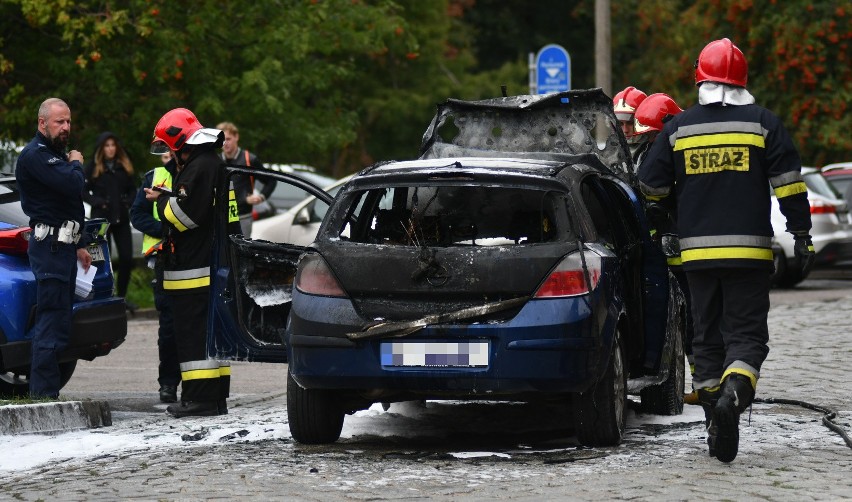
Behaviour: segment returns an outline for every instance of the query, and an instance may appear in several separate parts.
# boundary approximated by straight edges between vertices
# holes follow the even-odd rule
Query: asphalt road
[[[679,417],[658,417],[629,411],[626,438],[619,447],[579,448],[562,410],[501,403],[399,403],[384,411],[375,407],[346,418],[341,439],[332,445],[300,445],[290,437],[286,410],[285,365],[235,363],[229,415],[177,420],[167,417],[157,400],[155,320],[132,320],[128,342],[110,356],[81,365],[63,393],[64,397],[106,399],[114,411],[114,426],[43,439],[7,438],[2,449],[23,461],[41,451],[54,459],[31,469],[0,471],[0,500],[282,500],[291,501],[438,500],[468,501],[491,500],[535,501],[548,500],[852,500],[852,451],[838,435],[824,426],[821,413],[794,404],[758,403],[740,421],[740,455],[729,465],[707,456],[702,411],[689,405]],[[852,388],[848,373],[850,319],[852,315],[852,277],[818,272],[794,290],[773,291],[770,315],[770,354],[763,368],[757,397],[799,400],[838,410],[837,424],[852,432]]]

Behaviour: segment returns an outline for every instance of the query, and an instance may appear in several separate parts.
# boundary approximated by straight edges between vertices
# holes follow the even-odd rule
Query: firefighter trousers
[[[694,336],[692,345],[695,362],[694,388],[712,388],[718,385],[727,371],[750,374],[755,383],[759,375],[760,368],[768,354],[768,321],[770,281],[770,271],[765,269],[745,268],[717,268],[686,272],[692,303]]]
[[[174,330],[182,381],[181,402],[201,402],[220,401],[229,397],[230,377],[230,364],[207,358],[207,320],[209,304],[209,288],[200,288],[198,292],[170,295],[174,317]]]

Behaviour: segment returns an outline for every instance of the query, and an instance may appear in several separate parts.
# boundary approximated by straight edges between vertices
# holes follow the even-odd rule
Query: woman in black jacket
[[[137,191],[133,166],[125,150],[115,135],[110,132],[103,132],[97,138],[95,152],[90,161],[85,167],[86,184],[82,198],[91,206],[90,218],[106,218],[110,223],[108,238],[112,237],[118,256],[117,279],[117,295],[126,298],[132,267],[132,244],[131,227],[129,221],[129,210]],[[127,301],[127,308],[133,313],[137,307],[131,302]]]

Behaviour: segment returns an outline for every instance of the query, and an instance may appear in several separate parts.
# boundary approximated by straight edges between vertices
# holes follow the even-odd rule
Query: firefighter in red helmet
[[[644,136],[648,139],[643,142],[634,157],[638,167],[657,135],[663,128],[663,124],[679,113],[683,111],[671,97],[663,93],[655,93],[644,99],[639,105],[634,113],[633,120],[633,130],[635,136]]]
[[[223,172],[223,164],[216,151],[223,143],[224,134],[220,130],[204,128],[192,111],[184,108],[177,108],[165,113],[155,127],[150,153],[159,155],[171,150],[178,168],[171,185],[172,191],[157,191],[159,187],[145,188],[146,199],[155,202],[159,218],[166,228],[163,250],[165,257],[162,285],[164,294],[171,296],[174,319],[174,329],[182,383],[181,402],[167,407],[167,413],[175,417],[220,415],[227,413],[226,399],[229,393],[230,379],[230,365],[207,357],[207,324],[214,225],[214,202],[218,178]],[[237,221],[234,213],[230,221]]]
[[[722,462],[732,462],[738,453],[740,414],[751,405],[762,365],[768,354],[768,324],[770,277],[773,267],[772,239],[774,234],[770,219],[770,195],[765,186],[771,185],[787,221],[787,230],[795,237],[795,253],[804,277],[813,265],[814,251],[809,233],[811,226],[807,190],[801,174],[801,161],[792,140],[777,115],[755,104],[753,96],[747,91],[747,63],[742,51],[727,38],[707,43],[695,64],[695,82],[698,87],[698,103],[668,121],[637,172],[641,189],[648,200],[676,199],[677,225],[683,267],[688,280],[693,312],[695,373],[693,384],[706,414],[708,452]]]
[[[647,138],[636,135],[633,128],[634,124],[634,115],[635,111],[640,104],[648,96],[644,92],[632,86],[628,86],[623,90],[617,93],[613,99],[613,106],[616,117],[619,123],[633,155],[641,144],[647,140]]]
[[[666,257],[667,263],[685,297],[687,305],[685,337],[683,341],[684,349],[690,367],[690,371],[694,379],[694,358],[692,349],[693,331],[693,323],[691,311],[691,302],[686,275],[683,270],[674,215],[676,213],[673,196],[649,205],[647,213],[654,230],[653,237],[660,245]],[[635,157],[638,170],[648,150],[663,129],[664,124],[683,111],[669,95],[662,93],[656,93],[649,96],[639,105],[634,115],[634,130],[637,135],[646,135],[648,139],[637,152]],[[688,404],[698,404],[697,394],[694,390],[685,395],[684,401]]]

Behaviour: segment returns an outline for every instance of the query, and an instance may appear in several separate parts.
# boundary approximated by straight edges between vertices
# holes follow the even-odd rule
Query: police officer
[[[158,344],[159,363],[158,370],[159,396],[161,403],[177,403],[177,386],[182,382],[173,325],[174,321],[170,296],[164,295],[162,287],[165,253],[160,252],[163,248],[163,241],[166,236],[166,228],[160,219],[156,202],[147,200],[144,188],[155,186],[171,189],[172,181],[177,165],[170,152],[163,155],[164,166],[155,168],[145,174],[142,187],[137,193],[130,210],[130,220],[133,227],[143,233],[142,250],[150,268],[155,271],[155,277],[152,282],[155,305],[159,315]]]
[[[214,204],[217,179],[223,172],[223,162],[216,152],[223,142],[224,136],[221,130],[204,128],[192,112],[184,108],[176,108],[166,113],[155,126],[151,152],[160,155],[169,151],[174,153],[177,171],[172,183],[172,190],[167,192],[156,186],[144,189],[147,200],[155,202],[160,220],[167,226],[167,236],[164,245],[166,256],[162,286],[165,294],[170,296],[174,313],[174,325],[182,383],[181,402],[167,407],[167,413],[175,417],[196,416],[208,416],[227,413],[226,399],[229,393],[230,379],[230,364],[207,358],[207,323],[212,252],[214,233]],[[238,221],[233,213],[233,222]]]
[[[65,153],[71,131],[71,112],[67,104],[59,98],[49,98],[42,103],[38,112],[38,130],[32,141],[24,147],[17,161],[16,174],[23,209],[30,219],[29,224],[32,229],[28,250],[29,260],[37,282],[37,309],[31,349],[30,393],[32,397],[57,398],[63,382],[57,357],[68,345],[72,321],[72,309],[78,260],[86,272],[93,259],[80,240],[80,232],[84,223],[84,211],[82,194],[85,181],[83,171],[83,155],[76,150]]]
[[[754,104],[754,97],[746,90],[747,64],[742,52],[728,38],[710,42],[701,52],[696,63],[695,81],[698,88],[698,102],[666,123],[659,139],[653,144],[638,174],[643,193],[652,200],[674,195],[677,200],[677,219],[681,257],[693,302],[695,374],[694,386],[707,416],[709,454],[726,463],[738,455],[739,415],[751,405],[764,360],[767,356],[770,277],[773,265],[769,184],[773,188],[795,242],[795,254],[805,275],[813,263],[813,248],[809,231],[811,227],[807,190],[802,178],[800,157],[781,121],[770,111]]]

